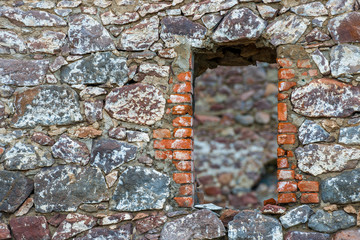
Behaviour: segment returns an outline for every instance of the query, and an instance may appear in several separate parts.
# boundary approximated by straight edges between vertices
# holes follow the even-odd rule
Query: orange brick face
[[[278,84],[278,90],[281,91],[286,91],[295,86],[296,86],[296,82],[292,82],[280,81]]]
[[[291,203],[296,202],[296,194],[294,193],[281,193],[279,194],[278,195],[278,203]]]
[[[168,159],[172,159],[173,155],[173,152],[171,151],[155,151],[155,158],[158,159],[163,160]]]
[[[279,157],[280,156],[284,156],[286,152],[286,151],[281,148],[277,148],[277,156]]]
[[[288,159],[286,158],[278,158],[277,161],[277,167],[280,168],[288,168],[289,166]]]
[[[287,105],[284,103],[278,103],[278,120],[281,121],[287,121]]]
[[[171,138],[171,133],[169,129],[155,129],[157,130],[153,130],[153,138],[161,139],[164,138]]]
[[[192,126],[193,122],[193,118],[191,117],[178,117],[173,120],[173,126],[176,127],[188,127]]]
[[[189,138],[193,136],[193,129],[189,128],[175,128],[174,131],[174,137],[177,138]]]
[[[290,59],[286,58],[277,58],[276,60],[280,67],[291,67],[293,63]]]
[[[168,103],[191,103],[191,95],[189,94],[172,94],[174,95],[170,95],[170,99],[168,99]]]
[[[184,72],[179,74],[178,75],[177,77],[179,81],[191,81],[191,72]]]
[[[193,166],[191,161],[173,161],[173,163],[179,171],[192,171]]]
[[[185,185],[181,185],[179,189],[179,195],[190,196],[194,193],[194,186],[191,184],[187,184]]]
[[[285,69],[280,69],[278,72],[278,78],[281,79],[291,79],[295,77],[295,71],[292,69],[287,69],[283,68]]]
[[[175,84],[173,88],[173,91],[176,93],[188,93],[192,92],[192,86],[191,82],[184,82],[186,83]]]
[[[290,123],[279,123],[278,126],[278,132],[281,133],[297,133],[297,127],[294,125]]]
[[[191,160],[192,158],[192,151],[180,150],[175,150],[173,153],[173,159],[176,160]]]
[[[300,202],[303,203],[319,203],[319,194],[317,193],[304,193],[301,195]]]
[[[279,145],[288,144],[294,144],[296,142],[296,138],[295,135],[285,134],[279,134],[277,137],[277,141]]]
[[[297,191],[297,183],[294,181],[280,181],[282,182],[278,182],[277,187],[277,191],[280,192],[293,192]]]
[[[165,139],[163,140],[155,140],[154,143],[154,148],[157,149],[192,149],[192,140],[190,139],[178,139],[174,140],[170,139]]]
[[[304,59],[306,60],[298,60],[297,63],[297,67],[300,68],[311,68],[311,63],[309,59]]]
[[[193,206],[194,201],[192,197],[175,197],[174,200],[176,201],[180,208],[181,207],[188,208]]]
[[[177,115],[184,115],[188,114],[191,115],[193,114],[192,107],[193,106],[187,105],[177,105],[172,108],[172,114]]]
[[[278,93],[278,101],[280,101],[284,100],[288,98],[288,94]]]
[[[175,183],[181,184],[188,183],[192,183],[193,181],[193,174],[191,173],[174,173],[173,175],[173,179]]]
[[[277,176],[278,180],[281,180],[294,179],[295,175],[295,174],[294,170],[278,170],[277,172]]]
[[[301,192],[318,192],[319,190],[319,182],[315,181],[300,181],[298,184],[299,188]]]

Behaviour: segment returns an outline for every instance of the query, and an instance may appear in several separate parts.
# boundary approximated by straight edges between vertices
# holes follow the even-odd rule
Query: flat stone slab
[[[79,60],[63,67],[62,67],[60,75],[62,83],[73,84],[104,84],[108,82],[116,84],[122,87],[128,80],[128,69],[126,63],[126,58],[118,57],[110,52],[100,52]]]
[[[220,220],[215,214],[209,210],[205,209],[204,210],[200,210],[170,222],[167,222],[164,226],[161,233],[160,239],[163,240],[186,239],[212,239],[221,237],[225,235],[225,229],[222,222]]]
[[[330,240],[332,235],[328,234],[313,232],[306,232],[294,231],[290,231],[292,232],[288,232],[284,237],[284,240],[323,240]]]
[[[32,128],[38,125],[48,126],[53,125],[63,125],[75,123],[84,120],[80,112],[80,106],[78,97],[76,92],[69,87],[65,86],[46,85],[33,88],[15,94],[14,104],[15,110],[15,114],[12,119],[12,123],[15,128]]]
[[[320,232],[329,233],[333,233],[339,230],[349,228],[356,225],[356,219],[355,217],[345,213],[343,210],[335,211],[331,213],[326,212],[322,210],[318,210],[315,214],[311,216],[309,220],[308,227],[316,231]]]
[[[90,164],[98,167],[107,174],[116,168],[123,164],[135,159],[138,148],[136,146],[129,144],[125,142],[121,142],[113,139],[100,139],[94,143],[92,150]]]
[[[10,222],[10,227],[12,232],[15,239],[34,239],[49,240],[51,239],[50,232],[47,222],[46,218],[43,216],[27,216],[23,217],[20,217],[11,219]]]
[[[282,216],[280,218],[281,223],[284,227],[285,228],[289,228],[297,225],[302,223],[306,223],[313,212],[311,208],[307,205],[301,205],[303,206],[299,206],[292,209]]]
[[[62,165],[53,167],[41,171],[34,176],[35,188],[35,195],[34,199],[36,211],[42,213],[68,211],[76,211],[79,205],[83,203],[98,203],[108,199],[106,182],[101,172],[98,168]]]
[[[302,144],[306,144],[318,142],[326,141],[330,135],[329,133],[318,124],[316,122],[309,120],[305,120],[298,130],[298,134],[299,139]]]
[[[8,85],[23,86],[36,86],[42,84],[44,81],[45,76],[48,70],[49,65],[49,61],[45,60],[30,60],[8,59],[0,59],[0,84]]]
[[[30,52],[38,53],[47,53],[52,54],[59,53],[61,50],[66,41],[66,34],[65,34],[61,32],[48,31],[44,31],[41,35],[35,38],[29,38],[27,41],[27,45]]]
[[[90,158],[90,152],[85,143],[75,140],[71,139],[71,138],[64,134],[62,135],[61,135],[58,141],[51,147],[52,153],[55,158],[60,158],[64,160],[68,163],[73,163],[82,165],[86,165],[89,162]]]
[[[255,210],[256,211],[250,210],[244,210],[239,213],[234,217],[233,221],[229,222],[228,227],[228,234],[229,240],[246,239],[256,239],[279,240],[283,239],[282,227],[279,221],[275,218],[263,215],[259,211]]]
[[[326,8],[328,8],[330,12],[331,15],[336,15],[347,12],[353,11],[354,9],[355,0],[349,0],[345,1],[341,0],[329,0],[326,4]]]
[[[11,54],[11,50],[12,50],[19,53],[25,53],[27,48],[24,42],[15,32],[6,30],[0,30],[0,53],[3,54]]]
[[[337,144],[310,144],[303,147],[300,147],[295,150],[295,154],[298,161],[299,169],[303,171],[311,174],[315,176],[325,173],[341,171],[347,169],[355,168],[360,157],[360,149],[352,147],[345,147],[341,145]]]
[[[360,126],[355,126],[351,127],[345,127],[340,129],[339,139],[339,143],[350,144],[360,144]]]
[[[68,35],[71,49],[70,50],[72,54],[84,54],[93,52],[104,51],[110,51],[116,49],[112,39],[110,35],[104,27],[97,21],[93,18],[88,15],[82,14],[77,14],[75,15],[71,15],[68,20],[69,24]]]
[[[219,0],[215,1],[211,1],[191,2],[181,7],[181,9],[182,13],[186,16],[190,16],[194,15],[193,20],[196,20],[201,18],[204,14],[214,12],[216,13],[230,8],[237,4],[237,0]]]
[[[294,89],[291,95],[291,102],[293,106],[293,110],[298,114],[309,117],[347,117],[360,110],[360,98],[358,97],[360,94],[360,87],[347,84],[331,79],[318,79],[312,81],[307,85]]]
[[[117,88],[113,89],[107,96],[105,101],[105,105],[104,109],[109,113],[111,117],[123,121],[146,125],[151,125],[162,118],[164,114],[165,110],[165,105],[166,101],[161,91],[151,85],[143,84],[132,84]]]
[[[352,12],[344,14],[343,14],[334,18],[330,19],[328,25],[328,29],[331,35],[333,40],[338,43],[344,43],[359,42],[360,40],[360,30],[356,27],[358,22],[360,21],[360,13],[358,12]],[[346,2],[350,2],[352,1],[348,1]]]
[[[113,230],[105,228],[94,228],[89,231],[85,236],[81,237],[75,238],[75,240],[91,240],[95,239],[108,240],[126,240],[131,239],[132,234],[133,232],[133,228],[131,224],[124,224],[126,225],[121,225],[121,227]]]
[[[317,1],[318,2],[313,2],[296,6],[291,8],[291,11],[297,14],[297,15],[309,17],[313,17],[325,15],[328,15],[328,11],[325,7],[321,2]]]
[[[31,193],[34,187],[33,182],[31,179],[24,177],[21,173],[2,170],[0,170],[0,212],[7,212],[11,213],[15,212]]]
[[[330,63],[331,72],[334,77],[338,77],[344,75],[355,74],[360,73],[360,47],[352,45],[347,44],[343,44],[341,45],[337,45],[331,48],[330,55],[331,60]]]
[[[360,229],[353,229],[351,230],[345,230],[337,232],[333,237],[333,240],[360,240]]]
[[[223,43],[241,40],[255,40],[259,38],[264,30],[266,26],[266,21],[254,14],[250,9],[246,8],[242,8],[240,9],[236,9],[232,10],[229,14],[227,14],[216,29],[212,37],[215,42]]]
[[[170,181],[167,175],[164,174],[152,169],[137,166],[135,167],[128,167],[119,177],[118,183],[110,203],[110,209],[118,211],[138,211],[154,209],[162,209],[166,200],[170,193],[169,187]]]
[[[360,191],[359,193],[360,185],[360,169],[356,169],[354,170],[345,172],[337,176],[327,178],[321,181],[321,196],[323,201],[338,204],[345,204],[349,203],[360,202]]]
[[[320,71],[323,75],[327,75],[330,74],[330,66],[329,62],[325,57],[322,52],[317,49],[311,55],[311,57],[315,63],[318,67]]]

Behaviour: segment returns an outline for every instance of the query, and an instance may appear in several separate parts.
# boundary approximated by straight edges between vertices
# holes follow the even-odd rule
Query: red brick
[[[302,193],[300,200],[301,203],[319,203],[319,197],[318,193]]]
[[[189,71],[190,72],[185,72],[178,74],[177,78],[178,78],[179,81],[191,81],[191,72]]]
[[[287,107],[286,103],[278,103],[278,120],[281,121],[287,121]]]
[[[292,69],[280,69],[278,72],[278,78],[281,79],[291,79],[295,77],[295,71]]]
[[[177,105],[172,108],[172,114],[177,115],[184,115],[188,114],[191,115],[193,114],[192,106],[188,105]]]
[[[278,123],[278,132],[281,133],[297,133],[297,127],[294,125],[290,123]]]
[[[288,168],[289,166],[288,159],[283,157],[284,158],[278,158],[277,161],[277,168]]]
[[[304,177],[300,174],[296,174],[295,177],[296,180],[302,180],[303,178]]]
[[[180,207],[184,207],[189,208],[193,206],[194,201],[192,197],[175,197],[174,199],[177,203],[179,206]]]
[[[285,134],[279,134],[277,137],[277,141],[279,145],[288,144],[295,144],[296,140],[296,139],[295,135]]]
[[[192,171],[192,162],[190,161],[173,161],[173,163],[179,171]]]
[[[166,139],[162,140],[155,140],[154,143],[154,148],[157,149],[192,149],[192,140],[190,139],[177,139],[175,140]]]
[[[204,188],[204,190],[205,194],[211,196],[215,196],[221,194],[221,190],[220,188],[215,186],[210,186],[212,187],[208,187]]]
[[[309,75],[309,76],[313,77],[318,75],[318,70],[316,69],[311,69],[308,71]]]
[[[280,101],[284,100],[288,98],[288,94],[278,93],[278,101]]]
[[[265,206],[269,204],[272,205],[276,205],[277,204],[275,199],[273,198],[269,198],[271,199],[267,199],[263,201],[263,205]]]
[[[281,148],[277,148],[277,156],[279,157],[280,156],[284,156],[286,152],[286,151]]]
[[[173,152],[171,151],[155,151],[155,158],[158,159],[162,160],[169,159],[171,160],[173,156]]]
[[[290,89],[295,86],[296,86],[296,82],[292,82],[280,81],[278,84],[278,90],[281,91],[286,91]]]
[[[193,136],[193,129],[191,128],[175,128],[174,131],[174,137],[177,138],[188,138]]]
[[[293,151],[289,150],[287,151],[286,152],[286,156],[289,157],[294,157],[294,155]]]
[[[279,194],[278,195],[278,203],[291,203],[296,202],[296,194],[294,193],[281,193]]]
[[[306,72],[301,73],[302,76],[308,76],[308,73]]]
[[[174,172],[173,177],[174,182],[178,184],[191,183],[193,182],[193,173],[175,173]]]
[[[173,88],[173,92],[178,93],[191,93],[192,91],[192,86],[191,82],[184,82],[186,83],[175,84]]]
[[[179,189],[179,195],[182,195],[189,196],[193,195],[194,191],[194,186],[191,184],[187,184],[185,185],[181,185]]]
[[[282,67],[291,67],[293,63],[290,59],[286,58],[278,58],[276,59],[278,64]]]
[[[153,130],[153,138],[159,139],[166,138],[171,138],[171,133],[169,129],[155,129],[157,130]]]
[[[304,59],[306,60],[298,60],[297,63],[297,67],[300,68],[311,68],[311,63],[309,59]]]
[[[178,127],[191,127],[193,123],[193,118],[191,117],[178,117],[173,120],[173,126]]]
[[[283,180],[294,179],[295,175],[295,174],[294,170],[278,170],[277,172],[277,176],[278,180]]]
[[[191,160],[192,158],[192,151],[180,150],[175,150],[173,154],[173,159],[176,160]]]
[[[280,192],[296,192],[297,190],[297,183],[294,181],[280,181],[279,183],[278,181],[277,187],[277,191]]]
[[[168,99],[167,103],[189,103],[193,102],[190,100],[192,99],[190,94],[172,94],[174,95],[170,95],[170,99]]]
[[[299,188],[301,192],[319,192],[319,182],[315,181],[300,181],[298,184]]]

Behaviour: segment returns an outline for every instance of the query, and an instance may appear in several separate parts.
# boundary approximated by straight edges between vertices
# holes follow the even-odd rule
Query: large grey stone
[[[110,203],[110,208],[119,211],[138,211],[154,209],[162,209],[165,202],[168,197],[170,192],[169,188],[170,180],[167,175],[164,174],[152,169],[137,166],[135,167],[129,167],[120,175],[118,183]]]
[[[45,60],[29,60],[7,59],[0,59],[0,84],[20,86],[34,86],[42,84],[44,81],[45,76],[48,70],[49,65],[49,61]]]
[[[14,146],[9,149],[4,155],[2,159],[5,163],[5,169],[10,170],[25,170],[34,169],[40,167],[51,166],[54,162],[49,152],[45,153],[40,151],[40,149],[35,146],[21,142],[17,142]]]
[[[318,124],[315,122],[311,120],[305,120],[301,126],[300,125],[298,136],[301,143],[305,145],[306,144],[324,141],[330,136],[330,134]]]
[[[360,42],[360,31],[357,27],[357,24],[360,20],[360,13],[358,12],[349,12],[351,13],[346,13],[329,20],[328,27],[328,29],[331,35],[333,40],[338,43]]]
[[[58,166],[45,169],[36,174],[34,178],[35,186],[35,194],[34,198],[35,208],[37,212],[46,213],[54,211],[56,212],[65,211],[76,211],[79,205],[83,203],[98,203],[108,199],[106,182],[101,172],[98,168],[89,167],[69,166],[60,165]]]
[[[330,64],[331,72],[334,77],[338,77],[344,75],[355,74],[360,73],[360,47],[353,45],[345,44],[341,44],[343,45],[337,45],[331,48],[330,54],[331,60]]]
[[[72,54],[83,54],[100,51],[105,51],[114,50],[115,46],[112,39],[110,35],[104,27],[97,21],[93,18],[87,15],[83,14],[77,14],[69,17],[69,24],[68,35]]]
[[[160,240],[180,240],[203,239],[212,239],[221,237],[225,235],[225,229],[222,223],[216,215],[209,210],[205,209],[204,210],[200,210],[188,215],[167,223],[165,224],[161,233]]]
[[[235,41],[242,40],[254,40],[258,39],[261,35],[266,26],[266,21],[261,18],[253,13],[250,9],[246,8],[242,8],[240,9],[234,9],[227,15],[224,18],[216,29],[212,37],[214,41],[222,43]]]
[[[60,125],[71,124],[83,120],[80,110],[80,106],[77,93],[69,87],[63,86],[48,85],[46,86],[41,86],[29,89],[16,93],[14,101],[15,113],[14,117],[12,119],[13,126],[17,128],[32,128],[38,125],[42,125],[46,126],[53,125]]]
[[[263,215],[258,211],[248,210],[244,210],[239,213],[234,217],[233,221],[229,222],[228,227],[228,234],[229,240],[253,239],[276,240],[282,240],[283,238],[282,227],[279,221],[275,218]]]
[[[100,139],[94,143],[92,150],[91,158],[90,162],[92,166],[97,166],[107,174],[111,172],[114,169],[122,165],[123,164],[135,159],[138,148],[136,146],[129,144],[125,142],[121,142],[113,139]]]
[[[286,44],[293,44],[297,42],[302,35],[306,30],[308,25],[311,23],[306,19],[293,14],[284,17],[282,16],[275,19],[272,23],[268,25],[264,33],[265,38],[270,40],[271,44],[275,46]]]
[[[311,55],[311,57],[315,63],[318,67],[318,68],[323,75],[327,75],[330,74],[330,67],[329,62],[323,54],[322,52],[317,49]]]
[[[205,38],[207,31],[205,27],[197,23],[195,23],[183,16],[170,16],[162,19],[161,24],[161,28],[160,37],[165,43],[167,47],[173,47],[181,44],[182,43],[188,43],[194,47],[201,47]]]
[[[0,54],[10,54],[13,52],[23,53],[26,52],[26,46],[24,42],[15,32],[6,30],[0,30]]]
[[[20,172],[12,172],[8,171],[0,170],[0,212],[7,212],[11,213],[16,211],[16,210],[26,199],[30,195],[33,190],[34,186],[32,180],[23,176]]]
[[[140,124],[152,125],[163,117],[165,110],[165,105],[166,101],[162,93],[156,88],[151,85],[143,84],[132,84],[117,88],[114,89],[107,95],[104,108],[110,115],[112,117],[119,120]]]
[[[294,89],[291,95],[291,102],[293,106],[293,110],[298,114],[309,117],[347,117],[360,110],[360,87],[347,84],[331,79],[318,79],[312,81],[307,85]]]
[[[319,232],[329,233],[333,233],[339,230],[349,228],[356,225],[356,219],[355,217],[345,213],[343,210],[335,211],[331,213],[326,212],[322,210],[318,210],[315,214],[310,217],[309,221],[308,226],[312,229]]]
[[[294,7],[291,8],[291,11],[297,14],[297,15],[309,17],[314,17],[328,14],[328,11],[322,3],[318,1],[319,2],[313,2],[301,5]]]
[[[333,203],[340,204],[344,204],[356,202],[360,202],[360,169],[356,169],[351,171],[345,172],[337,176],[327,178],[322,181],[320,186],[321,188],[321,196],[323,201]]]
[[[68,65],[63,67],[60,74],[62,82],[69,84],[104,84],[108,82],[112,83],[116,83],[117,85],[122,86],[128,81],[128,69],[125,58],[115,56],[112,52],[100,52],[79,60]]]
[[[27,11],[23,11],[19,8],[13,8],[7,7],[3,6],[5,7],[0,7],[0,17],[4,17],[8,19],[13,23],[19,26],[37,27],[50,26],[48,27],[55,26],[65,26],[68,24],[63,19],[58,16],[55,15],[44,11],[37,11],[33,10]]]
[[[355,167],[359,159],[360,161],[360,149],[352,147],[345,147],[341,145],[337,144],[310,144],[303,147],[300,147],[295,150],[296,157],[298,162],[299,169],[303,171],[311,174],[315,176],[325,173],[332,172],[341,171],[346,169],[350,169]]]
[[[345,12],[349,12],[354,10],[354,5],[356,0],[329,0],[326,4],[326,8],[328,8],[330,12],[331,15],[337,15]]]
[[[142,21],[133,27],[126,30],[122,32],[118,46],[120,49],[128,51],[137,51],[149,49],[151,45],[159,39],[159,18],[156,16],[150,17],[152,18],[142,20]]]
[[[313,212],[311,208],[307,205],[301,205],[303,206],[294,207],[296,208],[292,209],[282,216],[280,218],[281,223],[285,228],[289,228],[297,225],[302,223],[306,223]]]
[[[360,126],[355,126],[351,127],[344,127],[340,129],[339,142],[339,143],[350,144],[360,144]]]
[[[71,139],[71,138],[64,134],[62,135],[61,135],[57,142],[51,147],[52,153],[55,158],[60,158],[64,160],[68,163],[73,163],[82,165],[86,165],[89,161],[90,157],[90,152],[86,144],[76,140]]]

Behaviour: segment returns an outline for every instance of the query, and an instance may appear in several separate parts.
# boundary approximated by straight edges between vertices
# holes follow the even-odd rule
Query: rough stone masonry
[[[360,84],[360,10],[359,0],[164,0],[0,0],[0,239],[140,239],[144,240],[211,239],[360,239],[360,147]],[[278,68],[278,97],[277,200],[269,199],[261,209],[221,209],[211,205],[197,206],[196,179],[192,154],[193,145],[192,88],[196,76],[208,67],[219,65],[250,65],[257,61],[274,62],[272,51],[276,53]]]

